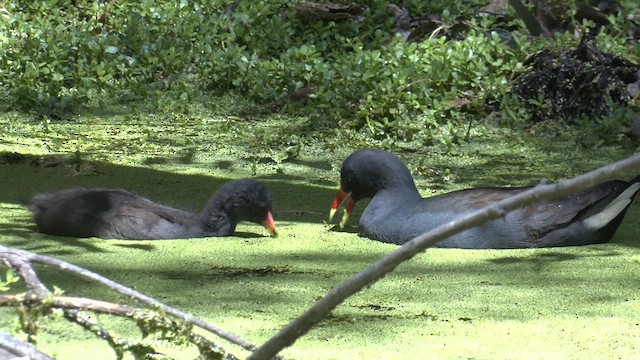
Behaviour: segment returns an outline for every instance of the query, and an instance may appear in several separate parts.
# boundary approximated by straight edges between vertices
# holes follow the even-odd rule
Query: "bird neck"
[[[379,191],[376,195],[372,200],[381,201],[389,205],[396,204],[400,206],[404,206],[415,202],[420,200],[421,196],[413,183],[411,187],[406,186],[398,187],[400,186],[386,188]]]
[[[224,236],[231,235],[234,231],[237,224],[237,220],[227,212],[226,212],[221,209],[212,207],[209,207],[201,213],[201,220],[203,224],[203,228],[205,232],[213,236]]]
[[[380,191],[385,191],[395,193],[400,193],[404,194],[409,197],[415,196],[420,197],[420,196],[414,181],[410,173],[406,168],[403,172],[402,169],[380,179],[381,183]]]

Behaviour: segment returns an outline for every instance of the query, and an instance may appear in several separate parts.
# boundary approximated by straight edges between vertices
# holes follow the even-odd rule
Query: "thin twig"
[[[73,323],[80,325],[84,329],[95,334],[108,343],[112,349],[118,353],[120,349],[132,346],[127,342],[121,339],[114,338],[108,330],[93,322],[87,317],[82,315],[79,311],[71,309],[64,309],[63,314],[64,318]]]
[[[240,346],[247,350],[254,350],[257,346],[229,332],[223,330],[207,322],[185,312],[175,309],[139,292],[85,269],[58,259],[36,254],[21,250],[9,248],[0,245],[0,257],[6,258],[11,265],[21,266],[25,263],[36,263],[46,265],[63,271],[72,273],[80,277],[91,280],[108,287],[121,294],[131,298],[172,315],[208,331],[232,343]],[[24,270],[27,275],[31,277],[36,273],[32,274],[28,271]],[[49,293],[41,282],[41,286]],[[15,259],[21,259],[17,262]]]
[[[137,309],[131,306],[85,298],[62,296],[52,296],[46,299],[47,303],[56,308],[81,310],[113,315],[128,317],[132,316]],[[24,298],[23,294],[8,294],[0,296],[0,306],[16,306],[23,302]]]
[[[119,304],[86,298],[51,295],[44,299],[34,299],[44,301],[53,308],[63,310],[64,318],[83,327],[86,330],[97,335],[102,339],[108,342],[115,351],[118,348],[130,348],[132,345],[122,339],[116,339],[110,334],[108,330],[91,321],[80,313],[80,311],[86,311],[130,318],[134,317],[136,313],[143,313],[145,309],[137,308],[127,305]],[[189,341],[202,351],[224,354],[224,359],[233,360],[237,358],[215,343],[209,340],[203,336],[190,331],[188,335]],[[8,294],[0,296],[0,307],[13,306],[20,306],[25,300],[25,294]],[[168,321],[167,319],[159,318],[153,320]]]
[[[262,345],[247,358],[254,360],[263,360],[270,359],[286,347],[291,345],[325,317],[334,309],[352,295],[375,282],[394,270],[397,266],[437,243],[453,235],[492,220],[505,216],[508,212],[534,202],[558,198],[572,194],[604,182],[629,173],[640,174],[640,153],[627,159],[617,162],[563,182],[549,185],[543,183],[528,190],[468,214],[434,229],[414,238],[347,280],[333,289],[303,314],[290,323]]]

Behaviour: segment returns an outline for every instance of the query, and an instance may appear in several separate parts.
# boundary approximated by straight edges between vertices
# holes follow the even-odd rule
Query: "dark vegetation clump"
[[[635,96],[628,90],[630,84],[640,82],[640,67],[621,57],[601,51],[597,48],[594,35],[585,34],[576,48],[561,51],[543,50],[532,56],[527,63],[532,64],[532,70],[517,78],[514,84],[514,90],[532,114],[534,121],[553,120],[564,120],[571,122],[580,117],[601,118],[610,116],[615,106],[624,106]]]

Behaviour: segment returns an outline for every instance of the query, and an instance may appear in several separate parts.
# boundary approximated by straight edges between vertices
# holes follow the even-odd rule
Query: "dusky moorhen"
[[[341,188],[331,207],[330,220],[343,201],[351,194],[341,224],[345,224],[357,201],[367,198],[373,198],[360,217],[360,234],[371,239],[389,243],[401,244],[429,230],[465,214],[528,189],[529,187],[506,188],[490,187],[462,190],[423,199],[418,192],[409,170],[397,156],[384,150],[374,149],[362,149],[353,153],[344,161],[341,171]],[[461,232],[435,245],[439,247],[477,249],[521,248],[567,246],[573,246],[609,242],[620,224],[630,204],[640,189],[640,176],[630,182],[618,181],[609,181],[572,195],[559,199],[539,202],[508,213],[504,218],[491,221],[481,226]]]
[[[210,199],[202,212],[197,214],[169,207],[120,189],[93,189],[77,188],[34,196],[29,202],[29,209],[33,212],[38,231],[54,235],[74,237],[97,237],[107,239],[128,239],[132,240],[153,239],[171,239],[227,236],[232,235],[238,222],[245,220],[261,224],[275,237],[277,233],[272,214],[272,195],[264,184],[252,179],[242,179],[225,183]]]

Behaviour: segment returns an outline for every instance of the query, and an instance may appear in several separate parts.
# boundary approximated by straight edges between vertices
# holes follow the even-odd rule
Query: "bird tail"
[[[640,191],[640,175],[628,183],[629,185],[618,195],[602,210],[584,220],[584,224],[589,228],[596,230],[603,228],[609,224],[625,212],[629,205]]]

